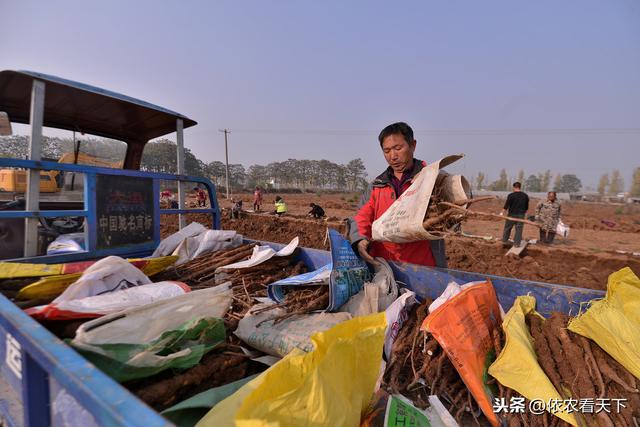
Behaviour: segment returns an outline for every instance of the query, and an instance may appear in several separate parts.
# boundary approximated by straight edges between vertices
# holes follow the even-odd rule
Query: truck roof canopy
[[[196,122],[181,114],[141,100],[93,86],[37,72],[4,70],[0,72],[0,111],[7,112],[11,121],[18,123],[29,123],[31,92],[33,80],[45,81],[44,126],[82,132],[123,141],[143,144],[150,140],[176,131],[176,119],[182,119],[184,128],[195,126]]]

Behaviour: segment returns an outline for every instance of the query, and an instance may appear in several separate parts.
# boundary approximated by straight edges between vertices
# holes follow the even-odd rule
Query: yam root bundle
[[[433,192],[430,198],[426,214],[423,223],[423,228],[430,233],[437,236],[442,236],[458,232],[460,224],[470,217],[476,217],[487,219],[509,220],[528,224],[533,226],[540,227],[538,223],[524,219],[514,218],[483,212],[474,211],[469,209],[472,204],[483,201],[494,199],[494,196],[486,196],[474,198],[470,198],[466,195],[462,197],[465,193],[460,185],[457,186],[455,193],[461,199],[453,200],[453,194],[445,188],[452,183],[445,184],[446,179],[449,176],[445,173],[440,173],[434,186]]]
[[[472,203],[495,198],[492,196],[488,196],[471,199],[469,199],[462,183],[454,183],[448,174],[441,172],[437,178],[429,202],[423,223],[423,228],[433,235],[446,235],[458,231],[460,224],[466,219],[469,214],[468,208]],[[456,200],[452,199],[460,198]]]
[[[198,365],[179,373],[169,371],[141,380],[134,381],[124,384],[132,393],[157,411],[161,411],[170,407],[203,391],[230,383],[265,370],[266,366],[250,360],[250,357],[241,352],[240,347],[229,344],[225,344],[220,347],[206,354]]]
[[[420,327],[428,312],[428,307],[431,302],[427,300],[419,305],[414,305],[407,319],[403,325],[392,347],[392,354],[385,371],[382,387],[390,394],[400,393],[410,399],[418,407],[423,409],[429,406],[428,395],[437,395],[445,406],[460,425],[485,425],[486,421],[471,394],[453,365],[439,344],[430,334],[420,331]]]
[[[595,343],[588,339],[572,332],[567,329],[568,317],[564,314],[555,312],[546,320],[536,315],[529,314],[526,319],[532,337],[539,364],[563,399],[601,399],[624,399],[624,407],[619,411],[616,403],[611,401],[610,413],[602,410],[597,413],[578,413],[585,425],[606,426],[627,426],[632,427],[640,425],[640,395],[636,378]]]
[[[254,312],[257,313],[268,311],[278,308],[284,309],[285,313],[273,319],[274,323],[278,323],[293,316],[311,313],[311,312],[326,309],[329,304],[329,286],[325,285],[319,285],[317,286],[293,286],[288,290],[282,303],[271,305]]]
[[[282,279],[300,274],[307,271],[304,263],[294,261],[295,253],[286,257],[274,257],[256,266],[238,269],[223,269],[216,274],[215,271],[221,267],[250,258],[255,244],[245,244],[233,249],[222,250],[205,254],[177,267],[169,269],[153,278],[155,280],[178,280],[186,283],[194,290],[217,286],[230,281],[233,292],[233,304],[226,317],[228,329],[234,330],[238,322],[255,303],[255,297],[267,297],[267,285]]]

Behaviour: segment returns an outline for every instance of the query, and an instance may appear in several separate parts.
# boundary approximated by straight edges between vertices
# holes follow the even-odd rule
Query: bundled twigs
[[[170,268],[159,274],[154,276],[154,280],[179,280],[187,283],[201,275],[215,272],[216,268],[249,258],[251,255],[255,244],[245,244],[235,248],[216,251],[203,254],[192,260],[178,266]]]
[[[299,286],[293,287],[286,293],[284,302],[280,304],[274,304],[263,308],[253,313],[259,313],[279,308],[284,309],[285,313],[273,319],[275,324],[284,320],[297,315],[306,314],[314,311],[326,309],[329,303],[329,287],[326,285],[319,285],[317,286]]]
[[[166,271],[154,277],[154,280],[175,280],[184,282],[194,290],[209,288],[230,282],[233,294],[232,305],[226,316],[228,329],[234,330],[238,322],[256,302],[255,297],[267,297],[267,285],[279,280],[306,272],[306,268],[303,262],[294,262],[295,254],[285,257],[274,257],[262,263],[252,267],[232,269],[219,268],[250,258],[255,244],[247,244],[230,250],[222,250],[202,255],[197,258],[177,267]]]
[[[486,196],[469,199],[459,199],[452,202],[447,202],[444,193],[441,180],[436,182],[433,193],[430,197],[426,215],[423,222],[424,229],[435,235],[446,235],[458,229],[460,223],[466,219],[467,208],[472,204],[483,201],[493,199],[493,196]]]
[[[212,278],[215,274],[215,270],[221,267],[240,261],[244,260],[250,257],[253,251],[254,244],[247,245],[243,245],[226,253],[219,254],[219,251],[207,261],[192,265],[187,265],[190,263],[185,263],[182,267],[184,272],[189,272],[191,273],[182,278],[183,281],[188,281],[192,280],[203,281]],[[198,258],[197,258],[190,262],[198,261]]]
[[[468,205],[479,202],[484,201],[491,200],[495,199],[495,196],[483,196],[474,198],[470,199],[466,199],[456,200],[452,203],[459,206]]]

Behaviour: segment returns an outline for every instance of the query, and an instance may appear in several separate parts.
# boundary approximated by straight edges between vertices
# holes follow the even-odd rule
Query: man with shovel
[[[507,214],[509,218],[524,219],[529,206],[529,198],[527,194],[521,191],[521,183],[516,181],[513,185],[513,192],[509,194],[506,201],[501,215]],[[504,227],[502,240],[503,244],[507,244],[511,234],[511,230],[515,225],[514,246],[518,248],[521,244],[524,223],[508,220],[506,220]]]
[[[414,158],[414,153],[416,146],[413,131],[409,125],[403,122],[398,122],[385,127],[380,133],[378,138],[382,152],[389,167],[373,181],[370,187],[370,193],[356,215],[349,220],[349,236],[353,247],[364,260],[370,263],[376,263],[373,257],[381,257],[388,260],[405,262],[428,266],[436,266],[446,268],[446,260],[444,248],[444,240],[424,240],[406,243],[399,243],[376,241],[371,241],[373,222],[383,214],[393,203],[411,184],[414,177],[426,166],[426,162]]]

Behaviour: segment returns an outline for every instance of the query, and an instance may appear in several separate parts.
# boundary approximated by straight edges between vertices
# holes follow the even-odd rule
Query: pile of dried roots
[[[156,281],[163,280],[177,280],[186,283],[194,290],[212,287],[231,282],[231,287],[233,291],[233,301],[231,309],[226,314],[227,325],[230,330],[235,330],[238,321],[243,318],[247,311],[256,304],[255,297],[267,297],[267,287],[270,283],[306,272],[307,270],[303,262],[294,261],[296,253],[286,257],[274,257],[256,266],[237,269],[221,269],[218,273],[214,272],[221,267],[250,258],[255,244],[248,244],[232,249],[222,250],[205,254],[177,267],[169,269],[152,278]]]
[[[392,347],[392,354],[387,366],[383,379],[383,386],[389,394],[399,393],[407,397],[418,407],[423,409],[429,406],[428,395],[437,395],[445,406],[460,425],[468,425],[472,423],[479,424],[486,421],[471,394],[453,365],[439,344],[430,334],[420,331],[420,327],[428,312],[428,307],[431,302],[427,300],[420,304],[413,307],[408,318],[403,325]]]
[[[588,413],[581,414],[585,425],[613,426],[623,426],[634,427],[640,424],[640,396],[637,382],[635,377],[597,345],[590,340],[566,329],[568,318],[565,314],[555,312],[546,320],[536,315],[531,314],[527,316],[526,320],[530,330],[539,364],[563,399],[625,399],[626,408],[622,408],[617,414],[613,403],[610,412]]]

